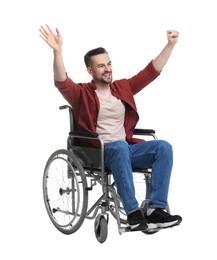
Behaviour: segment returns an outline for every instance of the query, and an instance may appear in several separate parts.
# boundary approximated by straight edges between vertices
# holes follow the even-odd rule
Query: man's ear
[[[91,67],[87,67],[87,72],[92,76],[93,75]]]

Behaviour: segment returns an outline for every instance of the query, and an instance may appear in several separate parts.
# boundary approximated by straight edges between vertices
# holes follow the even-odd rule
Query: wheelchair
[[[76,130],[76,123],[72,107],[68,105],[59,106],[59,110],[68,109],[69,113],[70,129],[67,140],[67,149],[61,149],[54,152],[49,157],[45,166],[43,177],[43,197],[47,213],[54,226],[61,232],[68,235],[77,231],[82,225],[85,219],[94,220],[94,230],[97,241],[103,244],[106,240],[108,235],[108,229],[109,215],[113,216],[117,222],[118,231],[120,235],[125,232],[131,232],[130,225],[127,225],[127,217],[116,188],[111,172],[105,169],[104,162],[104,145],[102,140],[97,133],[80,131]],[[146,211],[148,203],[148,189],[151,177],[151,173],[152,169],[133,169],[133,175],[137,199],[142,210]],[[135,129],[134,135],[143,136],[149,136],[154,139],[158,139],[153,129]],[[102,192],[96,201],[89,203],[90,193],[94,190],[97,185],[101,185]],[[86,140],[99,142],[99,148],[95,148],[80,146],[78,140]],[[147,234],[154,234],[160,230],[156,229],[149,229],[141,232]],[[166,210],[169,212],[169,208]]]

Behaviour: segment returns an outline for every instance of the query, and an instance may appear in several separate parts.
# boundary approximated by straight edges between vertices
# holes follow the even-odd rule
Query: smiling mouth
[[[111,73],[105,73],[102,75],[106,78],[111,78]]]

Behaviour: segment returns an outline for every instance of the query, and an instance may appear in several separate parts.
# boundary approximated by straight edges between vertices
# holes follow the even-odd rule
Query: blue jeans
[[[148,207],[153,208],[167,208],[168,205],[167,200],[171,173],[173,161],[173,157],[172,146],[168,142],[161,140],[152,140],[129,145],[126,141],[116,141],[110,142],[105,145],[105,168],[111,170],[114,178],[118,193],[122,201],[126,213],[129,214],[139,209],[139,206],[135,196],[135,189],[133,181],[132,168],[138,168],[142,169],[152,167],[152,175],[148,193],[149,199],[149,203]]]

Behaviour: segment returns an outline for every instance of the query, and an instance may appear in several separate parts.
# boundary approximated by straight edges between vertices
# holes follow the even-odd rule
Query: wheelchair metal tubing
[[[101,208],[100,202],[105,198],[106,194],[107,193],[103,193],[101,197],[100,195],[100,197],[92,206],[87,212],[86,214],[86,218],[91,219],[95,218],[96,215],[99,209],[100,208]],[[91,212],[92,212],[94,211],[94,215],[93,213],[92,217],[90,217]],[[95,209],[95,212],[94,210]]]
[[[74,175],[73,171],[69,165],[68,166],[68,178],[71,179],[71,183],[72,187],[71,192],[72,206],[71,211],[72,209],[72,213],[73,215],[76,211],[75,204],[76,204],[75,199],[75,192],[76,190],[75,185],[75,181],[73,177],[73,173]],[[70,165],[71,163],[69,159]]]
[[[109,185],[107,188],[109,192],[110,191],[112,194],[112,196],[114,200],[115,207],[116,213],[116,217],[118,229],[120,235],[124,232],[128,231],[127,230],[127,229],[122,227],[121,224],[119,210],[117,196],[115,189],[113,186]]]
[[[99,141],[100,145],[101,153],[101,176],[103,177],[104,175],[104,144],[101,138],[99,137],[88,137],[74,134],[70,136],[73,136],[71,137],[86,139],[95,140]],[[103,185],[105,180],[104,181],[104,177],[103,180],[102,186]]]

